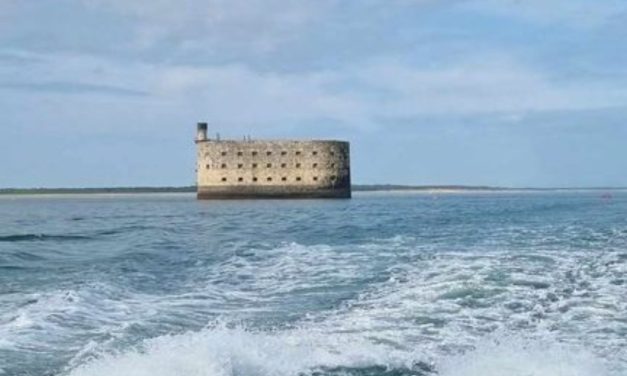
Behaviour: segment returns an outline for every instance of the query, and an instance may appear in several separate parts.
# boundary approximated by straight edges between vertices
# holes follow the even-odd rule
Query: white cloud
[[[59,89],[59,94],[76,95],[77,90],[64,93],[63,87],[81,87],[91,89],[81,92],[80,102],[89,102],[91,96],[98,103],[102,97],[117,98],[115,107],[129,113],[142,102],[151,104],[151,109],[159,113],[170,112],[167,117],[208,116],[217,123],[249,128],[257,126],[288,127],[311,123],[321,119],[329,119],[360,130],[376,127],[380,119],[411,118],[426,115],[465,115],[495,113],[519,113],[565,110],[583,110],[627,105],[627,92],[620,84],[556,83],[538,72],[507,58],[495,56],[484,56],[443,67],[425,69],[409,65],[393,58],[370,60],[343,70],[302,73],[276,73],[256,71],[243,65],[229,65],[200,67],[155,65],[112,61],[76,55],[64,55],[50,58],[27,69],[13,70],[5,67],[0,72],[0,81],[33,89],[44,88],[40,95],[51,96],[51,90]],[[116,92],[132,91],[147,93],[146,97],[117,96]],[[101,109],[110,115],[111,109]]]
[[[573,83],[569,84],[553,82],[538,72],[505,58],[488,56],[437,69],[422,69],[405,64],[393,59],[378,59],[340,71],[332,71],[303,74],[259,73],[242,66],[233,66],[202,68],[170,68],[161,72],[157,91],[162,95],[172,95],[215,104],[214,113],[224,113],[224,119],[239,118],[246,122],[295,120],[300,121],[318,118],[331,118],[356,127],[367,127],[375,125],[378,118],[403,118],[437,114],[519,113],[564,110],[581,110],[627,105],[627,90],[602,84]]]
[[[170,0],[135,1],[119,0],[82,0],[86,5],[102,9],[107,9],[134,19],[136,26],[136,42],[138,46],[147,48],[172,39],[180,41],[183,48],[192,49],[209,49],[227,46],[231,49],[248,49],[249,51],[262,53],[271,51],[281,44],[296,37],[303,28],[311,23],[331,5],[332,0],[322,0],[314,2],[300,2],[276,0],[190,0],[186,1]]]
[[[392,94],[382,105],[387,113],[409,116],[425,113],[452,113],[463,114],[501,112],[517,112],[592,109],[627,104],[627,91],[619,87],[613,88],[605,85],[594,86],[584,83],[565,84],[554,82],[542,74],[510,59],[496,56],[481,56],[456,64],[434,69],[418,69],[393,60],[374,62],[356,71],[357,79],[375,89],[379,89]]]

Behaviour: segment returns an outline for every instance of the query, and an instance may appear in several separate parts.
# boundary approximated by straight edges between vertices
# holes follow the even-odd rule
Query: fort
[[[279,198],[351,198],[350,161],[349,142],[332,140],[252,140],[248,138],[241,141],[234,140],[208,139],[207,134],[207,123],[198,123],[196,140],[197,150],[197,199]]]

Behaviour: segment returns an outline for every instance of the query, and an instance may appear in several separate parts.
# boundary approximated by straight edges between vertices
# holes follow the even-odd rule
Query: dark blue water
[[[351,200],[197,202],[192,195],[142,195],[31,197],[0,197],[0,375],[238,375],[280,375],[605,376],[627,375],[627,192],[550,193],[398,194],[358,194]]]

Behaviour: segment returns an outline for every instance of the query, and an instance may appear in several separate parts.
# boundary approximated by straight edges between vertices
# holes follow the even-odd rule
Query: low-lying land
[[[450,192],[467,192],[492,191],[496,192],[519,191],[551,191],[562,190],[566,191],[593,190],[607,191],[612,190],[623,190],[627,189],[623,187],[599,187],[577,188],[518,188],[483,186],[447,185],[406,185],[384,184],[374,184],[370,185],[353,185],[351,189],[355,192],[398,191]],[[184,186],[182,187],[114,187],[92,188],[0,188],[0,195],[25,195],[48,194],[114,194],[118,193],[122,194],[137,193],[196,193],[196,186]]]

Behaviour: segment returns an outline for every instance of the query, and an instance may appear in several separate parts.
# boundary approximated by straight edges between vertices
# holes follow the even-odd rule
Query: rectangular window
[[[336,180],[336,176],[332,176],[330,177],[332,181],[335,181]]]
[[[270,164],[269,162],[267,165],[267,168],[271,168],[272,166],[271,162]]]
[[[227,168],[227,165],[223,163],[221,166],[221,168],[224,168],[222,169]]]
[[[244,153],[240,151],[238,152],[237,153],[238,156],[242,156],[243,154]]]
[[[225,178],[224,176],[221,180],[223,181],[221,182],[226,182],[227,180],[226,176]]]
[[[301,164],[300,163],[296,163],[295,167],[298,168],[302,167],[301,166]]]
[[[210,164],[207,164],[206,167],[206,169],[210,169]]]
[[[271,151],[267,151],[266,154],[268,156],[269,156],[273,153]]]
[[[258,178],[256,177],[254,177],[252,178],[253,182],[257,182]]]
[[[281,154],[283,156],[287,155],[287,152],[286,151],[282,151]]]
[[[243,182],[243,177],[239,177],[238,180],[239,182]]]
[[[318,164],[317,163],[313,163],[312,167],[315,168],[319,167],[318,166]]]
[[[315,156],[319,153],[317,151],[313,151],[312,154],[313,155]]]
[[[287,181],[287,177],[282,177],[281,180],[283,181]]]
[[[297,155],[301,155],[301,151],[296,151],[295,155],[296,154]]]
[[[226,151],[222,151],[221,154],[222,156],[226,156],[227,154],[227,152]]]
[[[238,164],[238,168],[240,169],[243,168],[243,164],[239,163],[241,164]]]
[[[253,163],[252,166],[252,168],[257,168],[257,164],[255,163]]]
[[[335,152],[331,151],[330,154],[331,156],[335,156]]]
[[[317,181],[318,179],[317,175],[316,177],[315,175],[313,178],[314,181]]]
[[[267,177],[267,181],[272,181],[272,177]]]
[[[296,181],[301,181],[301,177],[296,177]]]
[[[281,168],[286,168],[286,163],[282,163],[281,166]]]
[[[258,152],[257,154],[257,151],[253,151],[252,154],[252,156],[257,156]]]
[[[331,166],[331,168],[335,168],[335,163],[332,163]]]

